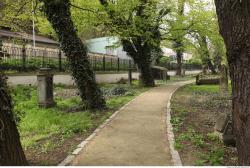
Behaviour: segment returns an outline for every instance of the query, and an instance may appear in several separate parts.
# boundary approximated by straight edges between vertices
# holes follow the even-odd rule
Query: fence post
[[[131,60],[129,60],[129,64],[128,75],[128,85],[131,86],[132,84],[132,73]]]
[[[113,69],[112,70],[113,66],[113,60],[114,59],[110,58],[110,69],[108,69],[112,71]]]
[[[59,63],[58,61],[59,65],[59,72],[62,72],[62,52],[60,48],[59,49]]]
[[[105,63],[106,65],[105,61],[106,63],[105,54],[103,57],[103,70],[104,72],[106,70]]]
[[[42,59],[42,67],[46,66],[45,65],[45,50],[43,50],[42,54],[43,52]]]
[[[117,63],[117,69],[119,73],[120,70],[120,58],[118,58]]]
[[[23,71],[26,71],[26,49],[24,44],[22,47],[22,67]]]
[[[96,56],[94,56],[94,70],[97,71],[97,65]]]
[[[3,48],[3,44],[1,39],[0,42],[0,59],[1,61],[4,57]]]

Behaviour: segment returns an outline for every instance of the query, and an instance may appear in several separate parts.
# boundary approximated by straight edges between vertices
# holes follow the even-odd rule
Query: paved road
[[[10,85],[16,85],[20,84],[27,85],[36,85],[37,83],[37,77],[35,76],[9,76],[9,77],[8,81]],[[126,73],[122,74],[98,74],[96,75],[96,79],[98,83],[114,83],[118,82],[121,78],[127,79],[128,78],[128,74]],[[57,84],[73,85],[74,83],[70,75],[55,75],[54,78],[54,83]],[[186,71],[186,75],[197,74],[202,71],[198,70],[194,70],[196,71]],[[138,79],[139,77],[139,73],[133,73],[133,75],[132,75],[134,79]],[[167,73],[171,76],[175,76],[175,72],[174,71],[170,71]]]
[[[72,162],[72,166],[150,166],[169,166],[173,165],[167,136],[166,119],[166,113],[167,103],[171,97],[171,93],[177,88],[185,83],[176,83],[173,85],[166,85],[154,88],[151,90],[138,97],[131,103],[120,111],[116,117],[102,130],[97,134]]]

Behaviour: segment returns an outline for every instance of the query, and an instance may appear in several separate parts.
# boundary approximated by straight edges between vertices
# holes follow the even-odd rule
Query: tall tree
[[[214,5],[212,1],[199,1],[188,1],[187,5],[189,10],[186,15],[186,22],[194,23],[189,29],[186,37],[186,41],[187,41],[197,50],[203,65],[211,70],[212,73],[217,73],[217,68],[218,70],[222,60],[226,57],[225,50],[224,42],[219,32],[219,28],[218,26],[216,14],[214,9]]]
[[[0,125],[0,166],[23,166],[28,165],[28,163],[24,154],[20,141],[19,133],[18,132],[15,121],[12,114],[13,108],[12,100],[6,83],[6,78],[4,75],[0,74]]]
[[[198,33],[197,39],[199,44],[199,48],[201,56],[201,59],[203,63],[203,65],[208,66],[209,69],[211,70],[212,74],[216,74],[216,72],[214,64],[212,63],[212,59],[209,52],[208,46],[207,37],[203,35]]]
[[[182,66],[183,58],[184,46],[183,41],[185,34],[185,32],[183,35],[183,30],[180,29],[179,31],[174,31],[173,43],[173,47],[176,52],[177,64],[176,75],[182,75]],[[177,24],[181,24],[182,26],[184,19],[183,20],[184,15],[184,12],[186,0],[178,0],[177,18]]]
[[[229,65],[230,70],[230,74],[232,82],[233,96],[232,95],[233,101],[233,123],[234,133],[236,137],[237,146],[239,159],[239,165],[250,165],[250,124],[250,62],[250,5],[249,0],[215,0],[216,7],[219,23],[220,28],[220,32],[224,39],[226,45],[227,53],[227,57]]]
[[[169,9],[162,9],[158,6],[160,1],[154,0],[139,0],[121,1],[117,1],[99,0],[104,7],[104,9],[109,17],[110,21],[106,22],[106,26],[110,27],[111,32],[118,35],[120,39],[125,51],[131,56],[137,65],[140,72],[140,81],[141,85],[146,86],[155,86],[154,80],[151,69],[152,60],[152,56],[154,52],[159,51],[159,47],[161,42],[161,36],[160,27],[162,19],[169,13]]]
[[[0,66],[0,166],[23,166],[28,165],[28,163],[25,156],[21,145],[19,133],[14,119],[13,113],[13,105],[12,101],[6,81],[6,77],[4,76]],[[0,25],[5,25],[7,24],[3,18],[7,5],[7,1],[2,2],[1,0],[0,5],[0,16],[1,18]],[[0,41],[0,60],[1,62],[2,53],[1,55],[2,49],[2,41]]]
[[[96,83],[95,76],[91,68],[90,64],[88,60],[87,52],[87,48],[80,39],[77,34],[77,30],[72,20],[70,8],[71,4],[69,0],[40,0],[44,3],[43,6],[43,10],[47,18],[51,24],[58,36],[63,50],[67,56],[72,73],[73,78],[74,78],[80,93],[81,100],[87,105],[88,108],[93,109],[101,109],[105,107],[105,101],[100,89],[98,87]]]

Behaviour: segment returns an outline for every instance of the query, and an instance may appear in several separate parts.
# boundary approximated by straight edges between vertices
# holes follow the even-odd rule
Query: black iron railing
[[[69,71],[68,62],[66,56],[60,50],[54,49],[39,49],[16,47],[3,46],[0,50],[0,68],[3,70],[31,71],[37,70],[42,67],[48,67],[60,71]],[[94,71],[126,71],[130,68],[136,71],[136,67],[133,61],[129,59],[121,59],[117,57],[101,54],[97,54],[89,53],[89,61]]]

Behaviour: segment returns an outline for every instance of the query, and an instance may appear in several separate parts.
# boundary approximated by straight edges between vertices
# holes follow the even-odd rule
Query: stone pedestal
[[[53,93],[53,75],[50,68],[41,68],[37,76],[38,86],[38,103],[39,107],[44,108],[49,108],[54,106],[55,105]]]

